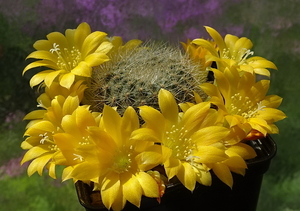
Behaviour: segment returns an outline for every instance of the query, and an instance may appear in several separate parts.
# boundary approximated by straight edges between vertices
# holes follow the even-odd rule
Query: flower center
[[[244,48],[241,49],[237,52],[234,50],[231,54],[230,51],[227,47],[227,49],[223,49],[222,56],[222,58],[233,60],[237,62],[237,65],[242,65],[246,63],[246,59],[254,54],[254,52],[248,49]]]
[[[132,166],[132,155],[131,150],[121,150],[117,152],[114,157],[113,160],[112,170],[116,172],[117,173],[123,173],[129,171],[129,170]]]
[[[56,53],[58,58],[57,63],[57,65],[59,68],[69,72],[78,65],[80,61],[82,61],[81,57],[81,53],[74,45],[70,51],[68,48],[60,49],[58,44],[54,43],[52,49],[50,49],[50,52],[53,53],[55,52]]]
[[[90,143],[90,136],[83,136],[81,141],[78,142],[78,144],[84,146],[85,145],[89,145]]]
[[[166,131],[166,137],[164,145],[169,148],[173,150],[173,156],[179,159],[180,160],[189,160],[191,156],[193,151],[196,147],[192,140],[188,135],[188,130],[187,130],[183,127],[179,128],[174,125],[173,125],[169,131]]]
[[[39,137],[41,137],[40,142],[40,144],[45,144],[45,142],[52,144],[54,144],[54,141],[52,140],[52,136],[54,133],[54,131],[51,132],[53,133],[46,132],[43,134],[44,133],[39,134]]]
[[[243,96],[239,93],[237,93],[232,96],[231,97],[231,102],[227,110],[231,114],[241,115],[243,117],[247,119],[247,118],[251,118],[256,116],[258,111],[264,110],[263,109],[267,106],[263,106],[261,101],[256,104],[253,104],[253,101],[250,100],[249,97],[245,96]]]

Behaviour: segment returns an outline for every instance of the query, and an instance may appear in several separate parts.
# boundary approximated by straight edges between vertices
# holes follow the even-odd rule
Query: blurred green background
[[[300,77],[299,69],[300,55],[300,0],[252,0],[135,0],[108,0],[104,1],[94,0],[24,0],[11,1],[0,0],[0,140],[0,210],[11,211],[33,211],[37,210],[50,211],[80,211],[84,210],[78,203],[72,182],[61,183],[60,180],[53,180],[46,175],[41,177],[36,174],[29,178],[26,173],[26,163],[22,168],[19,164],[23,153],[20,145],[26,122],[21,121],[25,114],[36,108],[36,90],[30,88],[28,82],[34,71],[27,73],[23,78],[21,72],[28,62],[24,58],[33,51],[32,44],[39,39],[44,39],[47,34],[53,31],[63,32],[68,28],[75,28],[80,22],[85,21],[90,24],[93,30],[106,31],[110,36],[117,35],[121,36],[126,40],[136,38],[144,40],[150,39],[159,40],[164,40],[174,43],[200,37],[209,38],[202,26],[207,25],[218,30],[223,36],[227,33],[250,38],[253,42],[255,55],[264,57],[274,62],[278,66],[278,71],[272,70],[270,94],[276,94],[284,98],[281,109],[287,114],[288,118],[278,123],[280,134],[272,136],[278,144],[278,151],[269,170],[265,175],[259,200],[258,211],[270,210],[275,211],[300,211],[300,142],[300,111],[299,107]]]

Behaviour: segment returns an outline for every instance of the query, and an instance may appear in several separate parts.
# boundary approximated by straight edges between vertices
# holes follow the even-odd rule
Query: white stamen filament
[[[78,160],[83,161],[83,157],[80,155],[74,153],[72,154],[76,157],[72,160],[77,160],[80,159]]]

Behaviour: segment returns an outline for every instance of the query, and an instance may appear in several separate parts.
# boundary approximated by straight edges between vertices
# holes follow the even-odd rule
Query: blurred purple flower
[[[28,166],[28,163],[26,163],[21,166],[20,165],[21,159],[22,161],[23,156],[16,158],[14,158],[10,160],[6,163],[0,167],[0,179],[4,178],[8,176],[11,177],[15,177],[20,175],[24,172],[25,172]]]
[[[22,27],[24,32],[34,38],[40,38],[53,31],[59,31],[63,33],[67,28],[76,28],[78,24],[85,21],[89,23],[93,30],[98,30],[106,32],[111,36],[122,36],[124,40],[135,39],[135,38],[144,40],[148,39],[159,40],[164,40],[173,42],[184,41],[188,38],[193,39],[199,37],[209,37],[202,26],[207,25],[217,29],[223,35],[233,29],[231,33],[239,36],[244,32],[243,27],[233,24],[224,24],[226,21],[226,13],[229,8],[237,4],[237,0],[154,0],[150,1],[144,0],[108,0],[104,1],[90,0],[77,0],[73,1],[69,0],[37,0],[33,6],[32,0],[19,0],[13,3],[15,4],[1,3],[5,6],[0,11],[11,18],[15,18]],[[15,13],[13,16],[6,12],[7,8]],[[24,15],[31,15],[31,19],[23,18]]]
[[[94,9],[95,7],[96,0],[76,0],[76,3],[80,8],[81,6],[88,10],[90,10],[90,11]]]
[[[24,116],[25,116],[25,113],[23,111],[17,110],[18,111],[8,113],[5,118],[5,120],[4,125],[7,126],[8,129],[12,129],[14,126],[22,121]]]
[[[101,21],[102,24],[107,27],[112,28],[116,27],[117,26],[125,19],[126,19],[126,14],[122,14],[120,10],[116,6],[112,4],[109,4],[105,7],[100,9],[99,17]]]

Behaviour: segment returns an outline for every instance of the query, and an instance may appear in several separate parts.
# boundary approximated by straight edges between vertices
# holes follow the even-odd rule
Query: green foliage
[[[2,190],[0,199],[1,209],[5,207],[5,211],[13,211],[17,210],[20,211],[64,211],[82,211],[83,207],[79,204],[76,193],[74,185],[72,181],[61,183],[46,176],[40,177],[39,175],[35,174],[29,178],[26,174],[17,177],[0,179],[0,186]]]
[[[279,179],[275,179],[275,178],[269,175],[265,176],[263,183],[263,188],[260,195],[259,207],[258,211],[270,210],[275,211],[299,211],[300,204],[299,200],[300,194],[300,171],[287,177]]]
[[[1,81],[0,86],[0,122],[4,121],[6,116],[10,113],[21,109],[24,111],[30,110],[35,102],[34,95],[32,91],[28,85],[28,80],[27,80],[21,76],[22,71],[26,64],[25,59],[29,51],[29,46],[31,46],[33,42],[30,38],[22,34],[17,28],[12,25],[0,14],[0,65],[1,69],[0,74]]]
[[[0,166],[2,165],[10,159],[13,158],[19,157],[23,151],[20,147],[20,145],[23,140],[23,135],[25,127],[25,122],[17,122],[19,123],[14,123],[10,124],[8,123],[1,125],[0,130]],[[11,129],[8,128],[12,127],[11,128]]]

